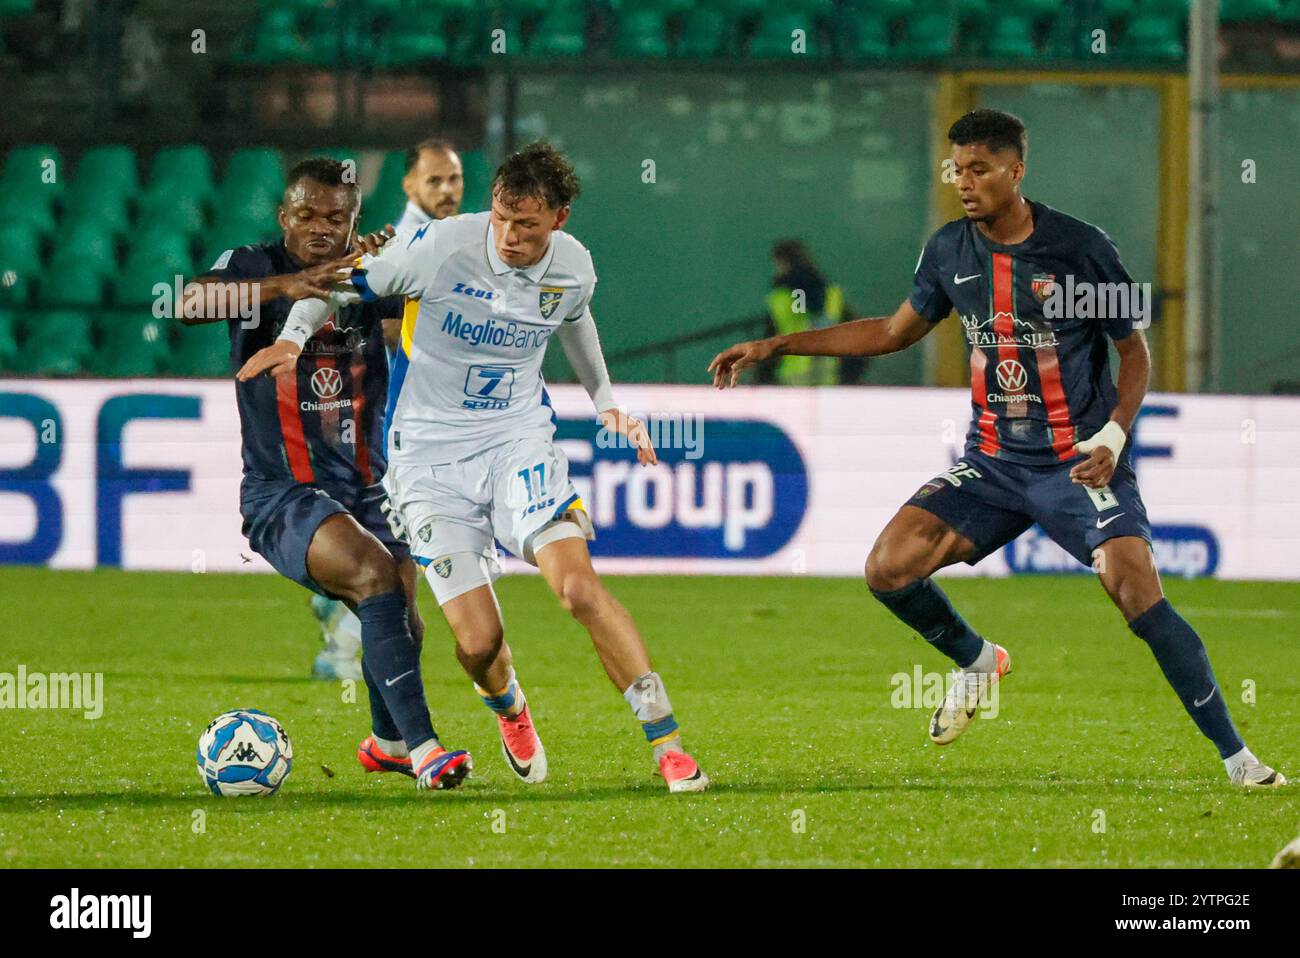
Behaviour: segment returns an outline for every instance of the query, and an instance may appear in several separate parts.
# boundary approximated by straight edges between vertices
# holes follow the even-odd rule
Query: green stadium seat
[[[445,25],[439,18],[431,22],[424,20],[417,25],[402,21],[395,22],[381,37],[376,50],[376,62],[382,67],[401,67],[448,59],[450,52],[450,45],[445,32]]]
[[[246,229],[251,225],[260,230],[269,225],[274,227],[280,197],[261,193],[248,192],[213,201],[212,227],[226,235],[236,229]]]
[[[1001,14],[993,19],[992,28],[987,44],[987,52],[990,56],[1007,59],[1027,59],[1038,55],[1033,38],[1033,24],[1029,16],[1022,16]]]
[[[731,21],[723,11],[710,7],[697,7],[684,14],[682,30],[676,49],[677,56],[698,59],[710,59],[724,54],[730,49]]]
[[[39,186],[57,196],[61,194],[66,185],[67,178],[60,151],[55,147],[45,144],[31,144],[15,147],[10,150],[6,158],[3,177],[0,181],[6,189]],[[53,165],[47,168],[46,160],[54,160]],[[46,182],[52,173],[54,182]]]
[[[1300,0],[1284,0],[1277,16],[1278,23],[1296,23],[1300,22]]]
[[[90,368],[97,374],[114,377],[153,376],[166,370],[171,352],[168,334],[171,320],[155,318],[147,311],[114,311],[106,315],[107,321],[101,324],[101,345]]]
[[[41,265],[41,246],[39,234],[27,224],[13,221],[0,216],[0,270],[37,271]]]
[[[1129,24],[1122,39],[1122,50],[1126,57],[1135,59],[1172,61],[1182,59],[1185,53],[1183,41],[1183,25],[1180,20],[1167,16],[1138,13]]]
[[[130,215],[125,194],[113,192],[111,186],[101,191],[85,181],[79,180],[71,187],[66,201],[62,220],[65,224],[84,220],[94,222],[119,235],[126,232],[130,224]]]
[[[1282,6],[1279,0],[1221,0],[1219,10],[1221,22],[1255,22],[1276,20],[1281,12]]]
[[[71,258],[81,264],[79,272],[89,273],[101,278],[106,278],[116,273],[118,266],[116,246],[116,235],[113,230],[100,221],[85,219],[70,223],[66,231],[59,239],[53,250],[53,259]],[[51,273],[55,276],[68,275],[53,269],[51,262]]]
[[[139,178],[136,156],[130,148],[122,145],[107,145],[89,148],[81,156],[76,167],[76,177],[72,185],[76,186],[84,175],[88,183],[106,191],[122,192],[130,199],[139,188]]]
[[[954,24],[948,13],[925,12],[909,17],[899,52],[909,57],[920,58],[932,58],[945,56],[953,50]]]
[[[22,191],[0,187],[0,222],[21,224],[27,228],[43,236],[52,233],[56,224],[52,204],[45,199],[27,195]]]
[[[36,285],[37,274],[30,272],[24,272],[0,267],[0,306],[9,307],[21,306],[29,302],[32,297],[32,292]]]
[[[154,290],[159,283],[174,286],[176,276],[189,277],[195,266],[187,248],[164,241],[158,243],[148,242],[137,244],[114,282],[114,302],[119,306],[139,306],[152,305],[156,297]]]
[[[669,52],[667,29],[663,15],[657,11],[649,9],[638,9],[629,11],[619,18],[613,49],[617,55],[625,57],[641,57],[664,58]]]
[[[35,0],[0,0],[0,18],[17,18],[30,15],[34,10]]]
[[[846,5],[848,9],[873,14],[889,21],[909,14],[914,8],[914,0],[852,0]]]
[[[278,198],[284,189],[285,169],[279,153],[271,148],[246,148],[235,151],[229,158],[225,168],[225,174],[216,195],[220,199],[246,192],[254,192]]]
[[[193,195],[207,196],[213,190],[212,162],[207,149],[199,145],[188,145],[162,148],[156,154],[151,165],[150,175],[142,202],[154,194],[169,195],[177,190]]]
[[[875,12],[854,11],[840,21],[840,28],[837,32],[840,37],[841,53],[847,60],[878,59],[889,57],[891,53],[889,25],[887,18]]]
[[[71,376],[84,373],[95,351],[91,331],[91,316],[88,312],[69,310],[54,310],[46,312],[29,314],[28,333],[22,354],[18,360],[23,371],[41,375],[62,375]]]
[[[308,46],[298,33],[298,13],[293,9],[282,8],[269,11],[257,25],[257,32],[247,59],[255,63],[271,66],[307,62],[310,52]]]
[[[232,368],[228,327],[224,321],[190,326],[176,324],[179,328],[171,354],[168,372],[182,376],[205,377],[229,377],[233,372]]]
[[[105,276],[96,270],[88,269],[85,259],[75,251],[64,249],[56,252],[40,277],[35,299],[44,306],[90,308],[99,306],[105,301]]]
[[[149,227],[164,227],[185,232],[192,235],[203,228],[207,220],[204,201],[201,197],[180,190],[167,197],[161,192],[141,196],[137,229]]]
[[[528,54],[535,57],[570,57],[582,55],[586,49],[586,12],[581,6],[574,4],[559,4],[549,11],[536,26],[529,43]]]
[[[809,15],[794,13],[772,13],[764,16],[750,42],[749,56],[759,58],[813,58],[822,56],[822,51],[817,41],[815,20]],[[795,30],[803,30],[803,52],[794,52]]]
[[[19,360],[17,340],[17,315],[15,311],[8,309],[0,309],[0,371],[15,371]]]

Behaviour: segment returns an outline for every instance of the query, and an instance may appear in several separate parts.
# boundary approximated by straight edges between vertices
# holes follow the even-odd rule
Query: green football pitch
[[[477,770],[458,792],[417,793],[409,778],[363,774],[353,752],[369,726],[365,689],[305,677],[320,640],[303,590],[276,577],[55,571],[0,569],[0,672],[103,672],[103,716],[92,721],[70,710],[0,710],[0,863],[8,867],[220,866],[932,866],[1262,866],[1300,830],[1299,785],[1259,794],[1236,790],[1162,678],[1148,649],[1129,632],[1090,576],[946,581],[946,589],[978,629],[1011,649],[1016,667],[1001,689],[997,717],[983,717],[949,748],[929,744],[925,695],[906,696],[916,668],[942,673],[946,660],[886,614],[858,580],[618,577],[607,582],[638,620],[672,698],[687,744],[716,782],[705,795],[668,796],[625,703],[605,678],[589,642],[535,577],[507,578],[499,589],[519,672],[549,754],[551,779],[540,787],[517,783],[502,760],[492,720],[455,664],[451,640],[426,594],[424,673],[436,726],[445,742],[472,751]],[[1300,588],[1285,584],[1172,581],[1169,596],[1203,636],[1242,734],[1261,758],[1300,779],[1300,643],[1295,634]],[[283,722],[296,748],[293,771],[278,795],[257,800],[212,797],[195,772],[194,742],[212,716],[234,707],[260,707]]]

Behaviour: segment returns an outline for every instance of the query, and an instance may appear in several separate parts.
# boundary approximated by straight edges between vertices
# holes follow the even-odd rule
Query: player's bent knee
[[[599,614],[602,609],[608,594],[594,574],[577,573],[565,576],[559,591],[559,598],[565,609],[578,620],[582,621]]]
[[[403,591],[403,586],[394,561],[384,549],[369,551],[359,558],[348,584],[353,600],[359,602],[371,597]]]
[[[504,638],[503,630],[498,624],[496,627],[476,628],[471,630],[461,629],[456,632],[457,657],[463,668],[471,674],[476,674],[488,668],[499,656]]]
[[[898,560],[898,550],[882,540],[878,540],[869,554],[865,565],[864,572],[869,588],[876,592],[888,592],[897,590],[919,577],[914,571]]]

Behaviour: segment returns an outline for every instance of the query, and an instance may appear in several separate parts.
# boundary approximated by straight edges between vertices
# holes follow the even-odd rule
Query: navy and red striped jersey
[[[235,385],[241,425],[245,479],[287,479],[316,484],[328,490],[367,487],[382,478],[386,467],[382,423],[389,371],[380,320],[401,317],[401,296],[341,308],[331,321],[305,345],[294,376],[262,376]],[[282,242],[246,246],[224,253],[205,275],[217,280],[252,280],[299,271],[304,267],[293,260]],[[232,362],[236,368],[277,339],[294,301],[281,298],[262,303],[256,321],[228,320]]]
[[[1086,282],[1105,293],[1104,284],[1125,284],[1126,291],[1135,289],[1111,239],[1097,227],[1030,200],[1034,230],[1024,242],[1012,245],[993,244],[967,217],[945,224],[930,237],[918,262],[909,303],[923,317],[935,324],[955,309],[963,326],[970,360],[973,415],[966,448],[1009,461],[1030,464],[1052,464],[1077,457],[1073,444],[1089,437],[1107,422],[1118,398],[1110,372],[1107,339],[1124,340],[1135,328],[1132,308],[1108,311],[1128,314],[1096,318],[1097,309],[1058,308]],[[1045,309],[1050,298],[1054,317],[1049,319]],[[1066,318],[1077,311],[1089,318]]]

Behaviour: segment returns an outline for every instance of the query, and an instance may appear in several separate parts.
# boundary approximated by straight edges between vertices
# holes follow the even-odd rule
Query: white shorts
[[[576,524],[585,539],[595,538],[585,508],[569,479],[567,457],[548,439],[518,439],[494,446],[458,462],[436,466],[393,466],[382,482],[401,520],[413,557],[426,567],[456,553],[474,553],[496,565],[495,539],[511,553],[535,565],[532,542],[541,531],[560,523]]]

